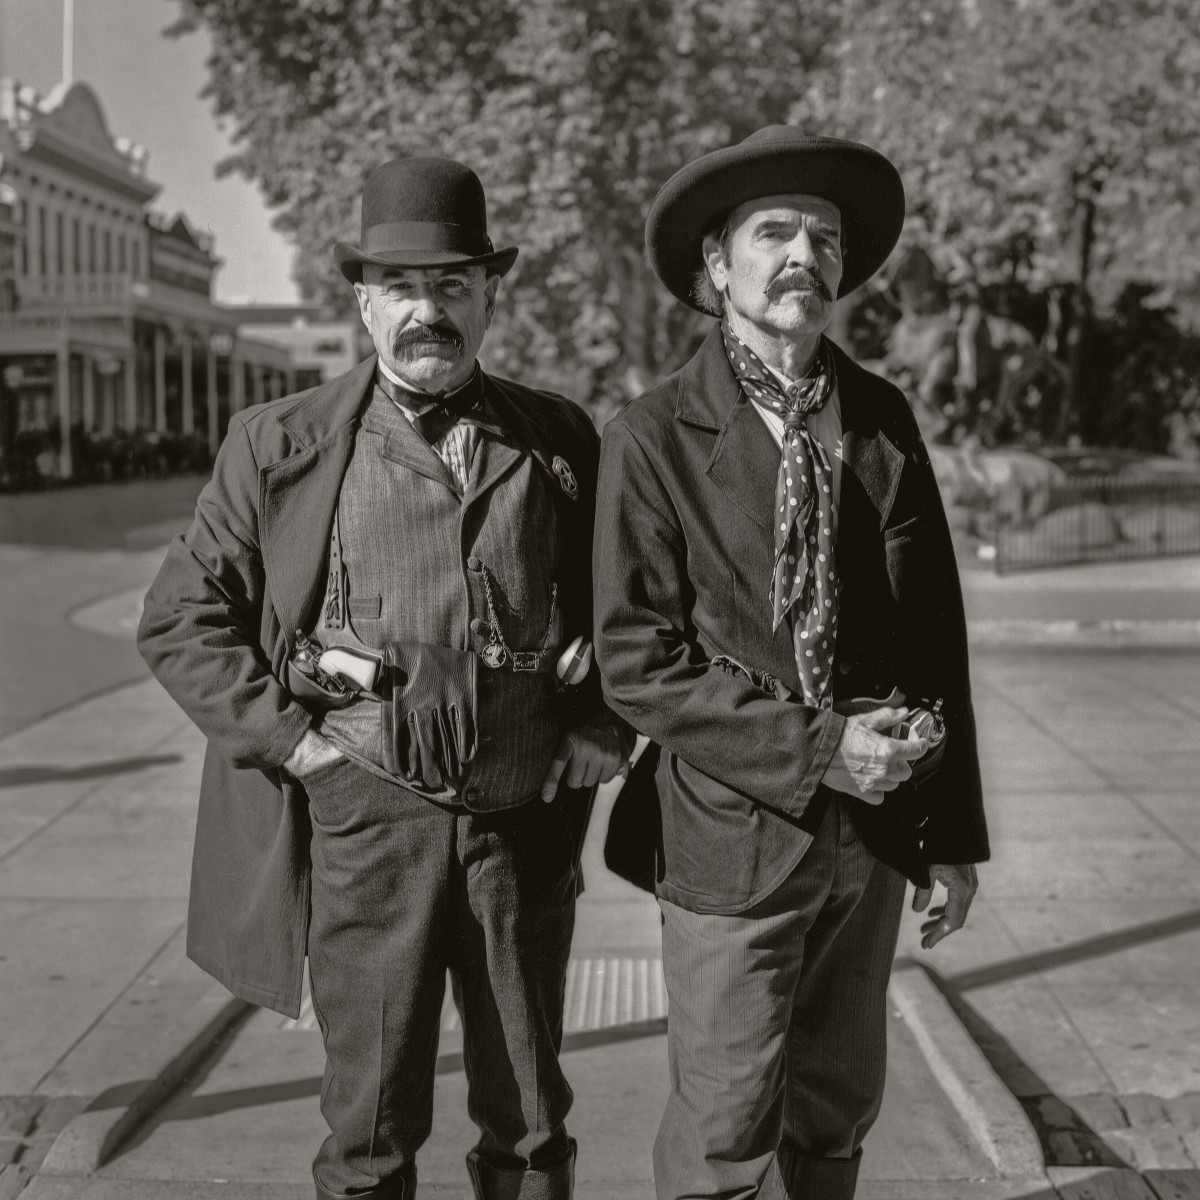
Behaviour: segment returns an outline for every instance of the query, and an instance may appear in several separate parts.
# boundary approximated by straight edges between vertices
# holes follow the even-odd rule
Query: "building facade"
[[[301,382],[287,347],[240,332],[238,313],[211,300],[213,275],[220,264],[210,238],[194,230],[184,216],[165,217],[149,209],[160,188],[148,178],[146,151],[110,134],[99,100],[86,84],[75,83],[43,97],[11,80],[0,80],[0,483],[11,479],[14,462],[35,448],[43,477],[71,479],[92,446],[118,435],[191,442],[202,456],[215,454],[231,414],[246,405],[283,395]]]

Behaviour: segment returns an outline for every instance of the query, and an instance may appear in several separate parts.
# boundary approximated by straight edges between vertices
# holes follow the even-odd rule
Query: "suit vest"
[[[488,585],[503,639],[513,651],[548,649],[538,671],[515,672],[510,661],[497,669],[479,666],[478,751],[450,801],[479,812],[516,806],[537,794],[558,740],[559,727],[555,665],[566,636],[559,607],[551,601],[561,549],[553,480],[525,449],[480,430],[465,493],[461,494],[444,464],[391,401],[377,388],[361,424],[337,503],[346,612],[344,627],[321,630],[322,643],[377,650],[389,641],[423,641],[482,653],[488,642]],[[381,704],[361,700],[325,715],[319,731],[375,771],[383,773]]]

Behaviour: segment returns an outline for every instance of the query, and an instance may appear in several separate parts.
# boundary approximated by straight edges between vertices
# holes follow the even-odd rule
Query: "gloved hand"
[[[472,652],[422,642],[391,642],[384,647],[383,704],[383,752],[385,768],[419,790],[443,793],[460,781],[477,750],[477,656]]]

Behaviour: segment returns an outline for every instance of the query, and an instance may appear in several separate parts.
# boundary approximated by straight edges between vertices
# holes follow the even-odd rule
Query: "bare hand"
[[[946,903],[929,909],[928,919],[922,924],[922,948],[929,949],[964,925],[978,886],[976,868],[973,864],[959,865],[938,864],[930,866],[929,871],[933,885],[941,884],[946,888],[947,896]],[[932,888],[916,889],[911,907],[917,912],[925,912],[934,893]]]
[[[909,714],[907,707],[884,707],[847,717],[839,744],[823,777],[823,782],[833,789],[876,805],[882,802],[886,793],[911,777],[911,762],[923,756],[928,749],[928,740],[920,738],[905,740],[889,737],[881,731],[890,729]]]
[[[590,787],[599,783],[607,783],[623,770],[628,762],[635,738],[631,731],[611,724],[593,725],[584,723],[563,735],[544,778],[541,789],[541,800],[548,803],[553,801],[564,775],[567,786],[575,788]]]
[[[342,751],[310,728],[305,733],[289,757],[282,765],[284,770],[294,778],[300,780],[321,767],[343,756]]]

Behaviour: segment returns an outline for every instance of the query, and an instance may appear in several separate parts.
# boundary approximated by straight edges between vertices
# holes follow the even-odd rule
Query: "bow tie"
[[[396,403],[412,412],[423,414],[434,405],[458,417],[466,416],[479,407],[483,397],[483,382],[481,369],[477,364],[472,375],[465,383],[454,389],[438,393],[423,391],[398,384],[379,369],[376,370],[376,384]]]

